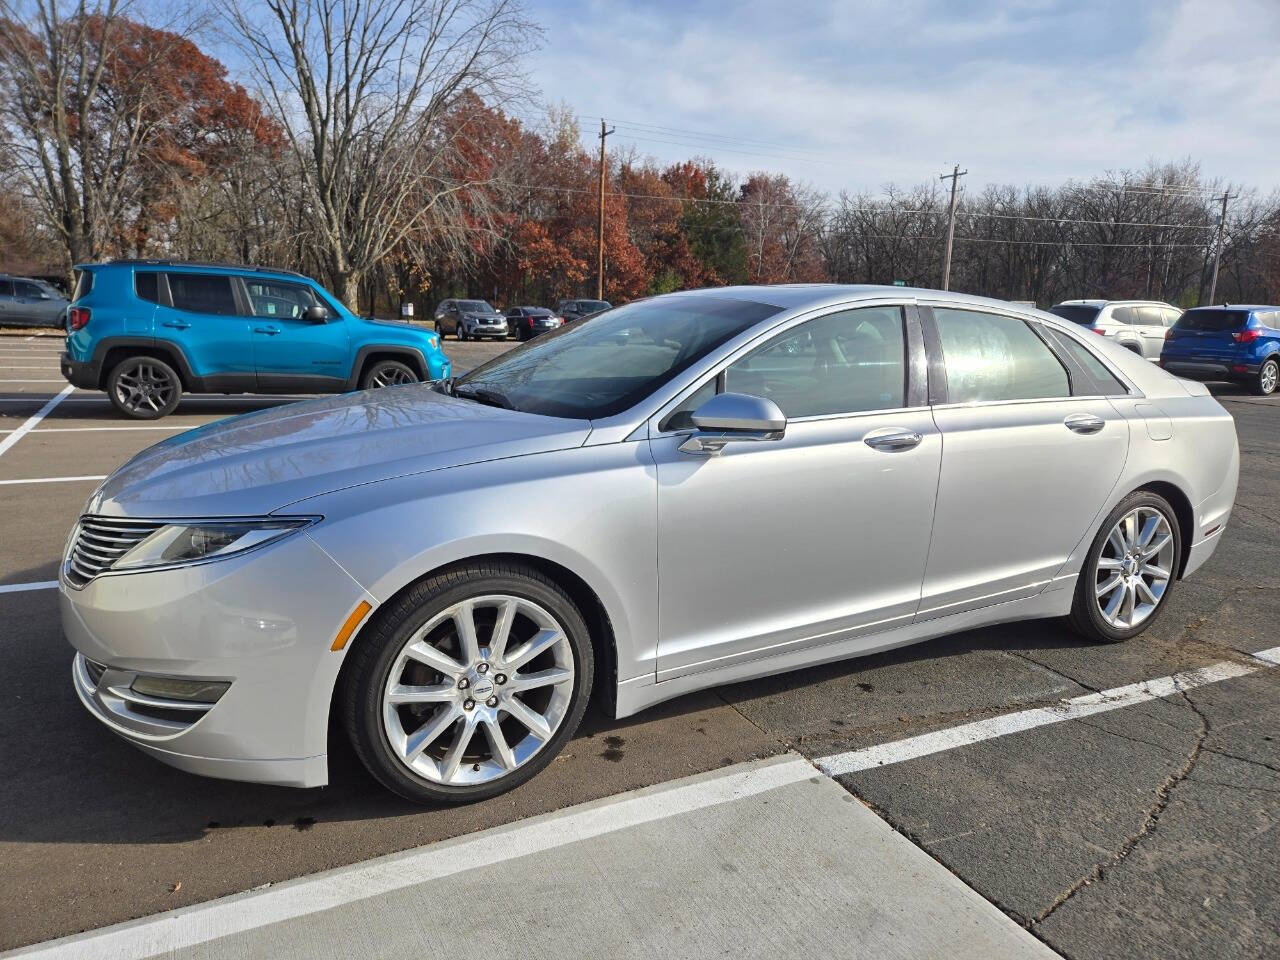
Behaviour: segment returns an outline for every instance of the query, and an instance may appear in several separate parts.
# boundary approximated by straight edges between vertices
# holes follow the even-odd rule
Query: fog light
[[[229,682],[194,680],[138,675],[131,684],[132,691],[141,695],[163,699],[178,700],[203,703],[216,703],[230,686]]]

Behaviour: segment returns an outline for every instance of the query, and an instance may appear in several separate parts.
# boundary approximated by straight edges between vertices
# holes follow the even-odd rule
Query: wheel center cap
[[[1125,576],[1133,576],[1136,571],[1137,563],[1135,558],[1131,556],[1126,556],[1122,562],[1122,570]]]
[[[494,681],[488,675],[477,675],[473,680],[471,685],[470,692],[472,697],[477,700],[487,700],[493,693],[495,689]]]

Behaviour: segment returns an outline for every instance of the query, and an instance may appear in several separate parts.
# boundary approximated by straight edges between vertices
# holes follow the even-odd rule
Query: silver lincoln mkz
[[[1206,390],[1051,315],[967,296],[879,287],[779,286],[673,294],[625,305],[543,336],[438,389],[415,384],[298,403],[199,428],[156,445],[121,467],[90,499],[68,542],[60,587],[63,627],[75,648],[74,687],[93,716],[158,759],[200,774],[307,787],[327,782],[326,733],[334,716],[373,775],[414,800],[472,800],[516,786],[547,764],[576,729],[594,683],[619,717],[698,688],[856,656],[999,621],[1063,616],[1094,641],[1124,641],[1152,623],[1176,585],[1212,555],[1232,510],[1239,464],[1233,421]]]

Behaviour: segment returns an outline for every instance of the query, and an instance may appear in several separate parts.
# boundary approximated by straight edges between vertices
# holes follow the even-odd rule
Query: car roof
[[[1267,311],[1280,310],[1280,306],[1268,305],[1227,304],[1209,305],[1208,306],[1192,308],[1201,311],[1225,311],[1229,310],[1236,311]]]
[[[122,258],[102,262],[79,264],[75,265],[76,270],[97,270],[114,267],[175,267],[208,273],[231,272],[254,273],[281,277],[308,279],[304,274],[281,268],[264,267],[232,263],[178,260],[168,259],[140,259]]]
[[[1147,300],[1116,300],[1094,299],[1063,300],[1055,306],[1081,305],[1096,306],[1100,307],[1110,305],[1145,305],[1179,308],[1165,301]]]

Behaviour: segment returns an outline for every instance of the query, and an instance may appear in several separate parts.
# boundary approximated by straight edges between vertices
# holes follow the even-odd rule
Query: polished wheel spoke
[[[1161,552],[1166,546],[1170,546],[1172,542],[1172,534],[1167,532],[1159,535],[1151,542],[1142,550],[1142,556],[1144,560],[1154,556]]]
[[[570,669],[556,667],[528,674],[518,674],[512,678],[507,685],[505,692],[512,693],[560,684],[572,680],[573,674]]]
[[[456,699],[459,692],[455,683],[446,684],[418,685],[410,685],[398,684],[389,690],[386,697],[387,702],[394,704],[407,704],[448,702]]]
[[[462,723],[458,727],[452,742],[441,762],[440,770],[442,779],[448,782],[454,780],[457,774],[465,752],[470,744],[476,730],[476,722],[473,714],[465,717]]]
[[[532,660],[556,644],[565,639],[563,633],[557,629],[543,629],[509,655],[505,657],[504,662],[509,670],[516,670],[524,664]]]
[[[500,764],[504,771],[514,770],[518,764],[512,749],[508,743],[499,723],[496,719],[486,719],[484,723],[484,732],[488,741],[491,755]]]
[[[1145,550],[1149,545],[1159,528],[1163,522],[1163,518],[1158,514],[1152,514],[1142,526],[1137,543],[1139,547]]]
[[[1144,598],[1144,602],[1154,605],[1159,603],[1159,598],[1145,581],[1140,577],[1134,581],[1135,592],[1135,596],[1140,595]]]
[[[503,706],[506,711],[532,733],[543,740],[549,739],[552,734],[552,730],[545,717],[530,708],[516,697],[509,697],[504,701]]]
[[[489,645],[489,658],[497,662],[502,660],[518,608],[518,602],[513,599],[506,599],[499,608],[499,614],[494,626]]]
[[[474,616],[474,604],[470,601],[466,601],[456,607],[453,612],[453,618],[464,662],[469,665],[475,663],[480,660],[480,651],[476,632]]]
[[[1124,579],[1120,576],[1116,576],[1097,587],[1097,596],[1100,598],[1105,596],[1124,585]]]
[[[1144,564],[1141,569],[1141,574],[1145,576],[1149,576],[1157,580],[1166,581],[1170,578],[1170,570],[1151,564]]]
[[[420,728],[409,736],[405,744],[404,755],[405,759],[411,762],[419,757],[425,749],[433,743],[456,722],[461,712],[455,705],[442,709]]]
[[[439,672],[453,678],[461,676],[466,670],[465,666],[424,640],[417,640],[407,645],[403,651],[406,656],[426,665]]]
[[[1099,570],[1116,570],[1122,568],[1122,561],[1116,558],[1100,557],[1097,566]]]

